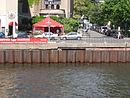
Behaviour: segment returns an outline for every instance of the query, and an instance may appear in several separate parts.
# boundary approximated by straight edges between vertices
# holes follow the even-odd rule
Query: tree
[[[101,8],[101,4],[99,3],[94,3],[96,2],[92,3],[90,8],[88,14],[90,18],[90,22],[93,23],[99,24],[99,25],[103,24],[102,18],[103,16],[101,13],[102,9]]]
[[[82,15],[88,16],[88,14],[91,4],[90,0],[74,0],[74,18],[76,16],[80,18]]]
[[[98,0],[75,0],[74,5],[74,16],[76,16],[80,18],[83,14],[85,16],[90,17],[90,21],[93,23],[98,23],[96,24],[104,25],[108,23],[108,21],[112,21],[110,22],[117,27],[118,26],[120,26],[125,29],[130,25],[130,9],[129,11],[130,5],[130,0],[105,0],[105,2],[103,3],[99,3],[95,2]]]
[[[115,26],[119,26],[124,27],[124,24],[127,24],[125,23],[129,24],[130,22],[130,9],[129,11],[130,5],[130,0],[106,0],[102,7],[102,12],[101,13],[103,16],[103,21],[106,22],[111,21]]]
[[[37,3],[41,0],[28,0],[29,5],[32,6],[32,5]]]
[[[102,24],[103,24],[103,21],[101,20],[102,14],[100,14],[101,12],[101,4],[96,1],[98,0],[75,0],[74,5],[74,18],[81,18],[81,16],[83,16],[89,20],[90,20],[91,23]]]

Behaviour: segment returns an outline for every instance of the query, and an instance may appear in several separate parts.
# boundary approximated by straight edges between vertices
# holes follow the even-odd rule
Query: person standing
[[[120,27],[118,27],[118,38],[119,40],[121,36]]]

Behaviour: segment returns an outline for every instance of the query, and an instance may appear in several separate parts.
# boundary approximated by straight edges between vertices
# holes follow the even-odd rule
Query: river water
[[[30,65],[25,65],[27,64],[21,65],[11,65],[5,64],[7,65],[0,65],[0,98],[130,98],[130,64],[52,64],[46,65],[48,64]]]

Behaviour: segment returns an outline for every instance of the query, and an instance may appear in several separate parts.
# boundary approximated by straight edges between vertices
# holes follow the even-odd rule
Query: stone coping
[[[50,49],[65,48],[102,48],[100,47],[105,48],[115,48],[113,47],[118,48],[130,48],[130,43],[31,43],[33,44],[25,43],[20,43],[22,44],[18,43],[20,44],[0,44],[0,49]]]

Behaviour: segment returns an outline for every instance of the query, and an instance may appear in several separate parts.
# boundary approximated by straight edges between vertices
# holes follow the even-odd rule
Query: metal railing
[[[119,39],[108,37],[104,38],[106,37],[82,37],[82,39],[80,40],[60,40],[58,37],[57,40],[53,40],[51,41],[56,41],[58,43],[62,42],[71,43],[83,43],[81,42],[88,43],[130,43],[130,39],[129,38]]]

